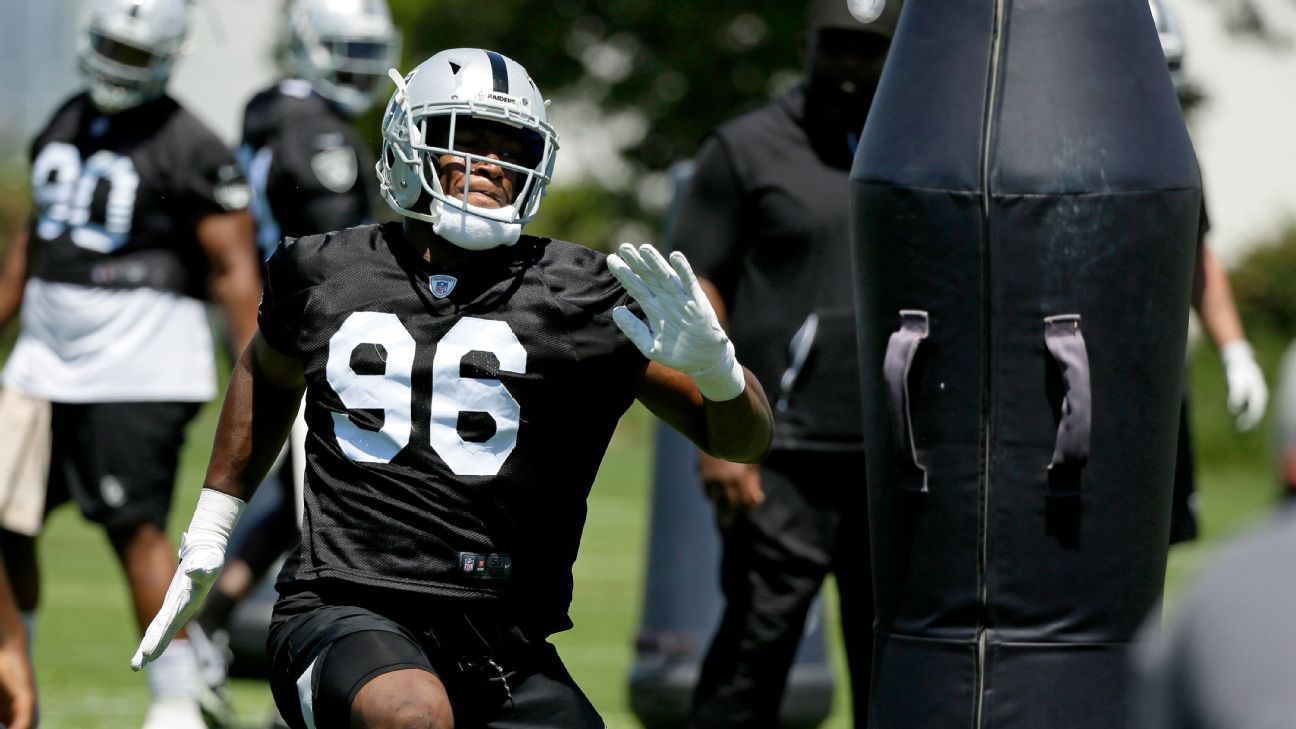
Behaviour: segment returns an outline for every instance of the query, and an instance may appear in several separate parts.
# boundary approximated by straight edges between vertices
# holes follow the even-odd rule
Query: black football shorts
[[[83,404],[53,403],[52,408],[52,436],[49,486],[46,502],[46,513],[72,498],[86,518],[104,525],[109,531],[150,522],[165,530],[170,508],[180,451],[184,442],[186,426],[202,406],[198,402],[115,402]]]
[[[553,646],[543,641],[530,641],[493,613],[450,600],[438,601],[364,588],[340,588],[335,584],[318,592],[298,588],[277,602],[268,643],[271,666],[271,689],[281,715],[292,729],[350,729],[350,706],[364,684],[388,672],[412,668],[436,673],[446,687],[457,726],[508,729],[605,729],[603,721],[567,671]]]

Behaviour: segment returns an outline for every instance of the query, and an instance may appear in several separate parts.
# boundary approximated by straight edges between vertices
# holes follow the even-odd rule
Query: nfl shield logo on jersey
[[[430,286],[433,296],[439,299],[444,298],[452,292],[457,282],[457,278],[449,275],[435,275],[430,277]]]

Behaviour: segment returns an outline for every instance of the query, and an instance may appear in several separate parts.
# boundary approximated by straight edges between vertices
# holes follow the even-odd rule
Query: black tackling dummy
[[[856,271],[877,630],[870,728],[1012,727],[1016,729],[1092,729],[1129,726],[1130,643],[1142,618],[1159,603],[1164,577],[1189,291],[1202,189],[1195,159],[1145,0],[908,0],[852,171]]]

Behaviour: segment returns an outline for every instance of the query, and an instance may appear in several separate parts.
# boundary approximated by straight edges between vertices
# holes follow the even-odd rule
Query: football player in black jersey
[[[245,107],[240,157],[253,191],[253,207],[262,257],[269,257],[283,236],[294,238],[357,226],[375,220],[374,205],[379,198],[373,170],[375,159],[352,124],[354,117],[370,109],[387,83],[387,71],[399,57],[399,38],[385,0],[345,4],[330,0],[295,0],[287,5],[283,23],[282,64],[289,76],[256,94]],[[197,620],[209,636],[221,635],[234,608],[284,552],[298,541],[297,508],[302,472],[299,443],[304,442],[305,422],[299,418],[272,485],[261,493],[234,537],[227,565],[208,598]],[[218,694],[224,679],[223,662],[211,663],[204,677]]]
[[[282,63],[289,76],[255,95],[245,107],[240,155],[255,193],[254,211],[258,225],[258,240],[266,257],[270,255],[282,237],[297,237],[350,227],[373,220],[372,204],[378,200],[371,153],[350,122],[375,104],[387,80],[386,71],[399,57],[399,38],[385,0],[351,3],[322,0],[294,0],[286,7]]]
[[[44,512],[72,497],[86,517],[103,525],[123,566],[141,631],[161,605],[176,561],[165,527],[185,424],[217,390],[212,341],[205,301],[210,295],[226,312],[235,346],[240,348],[253,336],[259,285],[246,183],[232,153],[208,128],[164,92],[171,70],[186,41],[187,0],[93,0],[79,37],[81,64],[90,86],[64,103],[31,145],[34,215],[27,232],[12,243],[0,285],[0,327],[21,309],[22,331],[4,370],[4,387],[51,405],[50,478],[44,498]],[[186,640],[178,651],[149,673],[153,702],[145,725],[151,729],[202,728],[195,695],[199,688],[194,655]],[[39,593],[33,542],[43,514],[37,505],[34,522],[24,533],[6,532],[3,551],[21,608],[34,611]]]
[[[758,460],[772,441],[772,417],[759,383],[741,365],[682,254],[664,260],[652,247],[623,245],[612,257],[565,242],[522,235],[521,226],[535,215],[553,171],[558,137],[546,120],[545,102],[523,67],[495,52],[457,48],[434,55],[399,83],[383,121],[384,145],[378,166],[381,194],[405,221],[284,241],[267,263],[259,330],[232,375],[208,473],[167,599],[131,663],[136,669],[162,654],[171,635],[197,607],[222,565],[227,541],[246,498],[272,463],[304,393],[309,434],[302,546],[282,571],[270,643],[273,689],[280,711],[292,727],[603,727],[602,720],[570,678],[546,637],[567,628],[572,576],[590,486],[618,419],[635,398],[709,452],[738,462]]]

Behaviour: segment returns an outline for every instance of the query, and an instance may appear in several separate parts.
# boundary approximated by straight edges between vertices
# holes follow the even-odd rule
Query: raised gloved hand
[[[1224,346],[1220,353],[1224,367],[1228,390],[1228,406],[1231,413],[1236,416],[1235,426],[1238,431],[1247,431],[1253,427],[1261,420],[1267,403],[1268,393],[1263,374],[1255,359],[1252,347],[1244,340],[1236,340]]]
[[[223,567],[229,538],[246,504],[241,499],[204,487],[188,530],[182,535],[179,565],[166,594],[161,608],[150,624],[131,662],[132,669],[137,671],[162,654],[176,633],[196,612]]]
[[[691,377],[704,397],[715,402],[730,400],[741,394],[746,387],[743,369],[736,359],[733,345],[719,323],[715,313],[683,254],[677,251],[671,254],[669,264],[652,245],[645,244],[636,249],[632,244],[623,244],[607,259],[610,270],[642,308],[647,319],[646,323],[624,306],[612,311],[615,323],[646,357]]]

